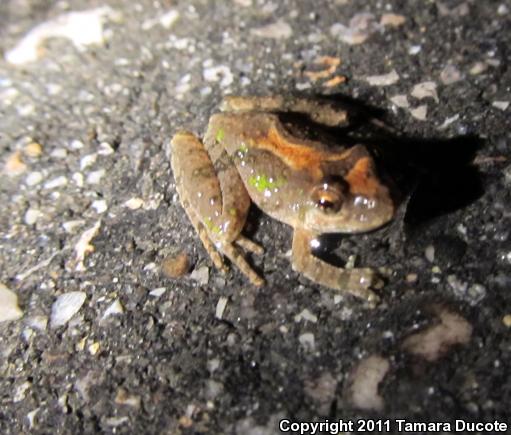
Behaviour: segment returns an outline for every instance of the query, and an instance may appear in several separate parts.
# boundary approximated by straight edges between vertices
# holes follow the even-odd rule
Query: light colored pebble
[[[408,108],[409,106],[409,104],[407,96],[404,94],[399,94],[401,95],[396,95],[390,98],[390,101],[398,107],[403,108]]]
[[[119,299],[116,299],[105,311],[102,317],[102,319],[106,319],[110,316],[124,313],[124,309]]]
[[[469,70],[469,74],[474,75],[478,75],[484,72],[488,69],[488,64],[484,62],[476,62]]]
[[[509,106],[509,101],[494,101],[493,103],[492,101],[492,106],[500,110],[505,111]]]
[[[42,151],[43,151],[41,144],[40,144],[36,142],[32,141],[25,146],[24,151],[25,155],[32,158],[36,158],[42,155]]]
[[[0,282],[0,322],[7,322],[16,320],[22,317],[23,313],[18,304],[18,298],[16,293],[12,291],[6,286]]]
[[[101,169],[96,171],[90,172],[87,176],[86,180],[87,184],[99,184],[106,172],[105,169]]]
[[[25,224],[30,225],[34,225],[43,215],[38,209],[32,208],[30,208],[25,212],[24,219]]]
[[[97,159],[97,153],[94,153],[83,156],[80,160],[80,169],[83,170],[88,167],[95,163]]]
[[[197,269],[194,269],[190,275],[190,279],[197,281],[199,285],[205,285],[208,283],[209,279],[209,268],[206,266],[202,266]]]
[[[99,230],[101,224],[101,220],[98,220],[92,227],[83,232],[75,246],[74,245],[75,257],[74,262],[75,266],[75,270],[80,271],[85,271],[86,269],[84,263],[85,255],[94,251],[94,246],[90,244],[91,240],[96,236]]]
[[[439,101],[437,91],[437,84],[433,81],[425,81],[417,84],[412,88],[411,95],[417,99],[432,98],[437,102]]]
[[[468,343],[472,333],[472,325],[457,313],[450,311],[443,307],[435,307],[436,315],[440,321],[420,332],[414,334],[406,338],[402,345],[404,350],[414,355],[419,356],[430,362],[435,361],[442,356],[454,345]]]
[[[22,174],[27,170],[27,166],[24,162],[21,155],[21,151],[15,151],[8,157],[5,163],[4,167],[4,171],[8,176],[15,177]]]
[[[26,392],[31,388],[32,384],[31,382],[27,381],[19,385],[15,388],[14,393],[12,400],[15,404],[24,400],[26,396]]]
[[[75,220],[67,221],[62,224],[63,229],[68,233],[74,233],[76,228],[78,228],[84,225],[85,224],[85,220],[78,219],[80,220]]]
[[[405,16],[397,14],[391,13],[386,13],[381,16],[380,23],[381,25],[386,26],[394,27],[398,27],[405,23],[406,19]]]
[[[308,321],[314,323],[316,323],[318,319],[317,320],[317,316],[312,313],[307,309],[303,309],[301,312],[294,317],[295,322],[299,322],[302,320]]]
[[[67,157],[68,153],[66,149],[64,148],[55,148],[50,154],[51,157],[57,159],[64,159]]]
[[[62,175],[47,181],[43,186],[46,189],[54,189],[65,186],[69,183],[66,177]]]
[[[410,110],[410,114],[416,119],[422,121],[426,120],[427,118],[427,110],[428,106],[426,105],[422,105]]]
[[[453,65],[449,64],[444,67],[440,74],[440,80],[441,80],[443,84],[448,85],[452,84],[462,79],[462,75],[458,69]]]
[[[84,178],[83,174],[79,172],[75,172],[74,174],[73,172],[72,178],[77,187],[81,187],[80,188],[84,186]]]
[[[308,351],[311,352],[315,350],[315,337],[313,333],[308,332],[300,335],[298,338],[299,343]]]
[[[99,351],[100,347],[100,343],[98,342],[93,342],[95,343],[91,343],[88,347],[88,351],[92,356],[96,355]]]
[[[398,82],[399,80],[399,76],[396,70],[392,70],[392,71],[386,74],[369,76],[365,77],[365,80],[372,86],[389,86]]]
[[[215,313],[215,317],[220,320],[222,319],[228,300],[228,298],[224,296],[221,296],[218,301],[216,306]]]
[[[132,197],[124,203],[124,206],[132,210],[136,210],[140,208],[144,205],[144,201],[142,198],[136,197]]]
[[[507,314],[503,316],[502,321],[505,326],[509,328],[511,328],[511,314]]]
[[[220,82],[220,87],[226,87],[230,86],[233,82],[234,78],[231,71],[229,67],[224,65],[217,66],[213,66],[205,67],[203,71],[203,76],[206,81],[211,82]]]
[[[425,256],[429,262],[433,263],[435,258],[435,249],[433,245],[428,245],[425,250]]]
[[[101,214],[105,212],[108,208],[107,201],[103,199],[99,200],[94,200],[91,204],[91,208],[92,208],[97,212],[95,213]]]
[[[60,295],[52,305],[50,324],[53,329],[64,325],[79,311],[86,299],[86,293],[79,291],[73,291]]]
[[[154,289],[149,292],[150,296],[157,298],[161,297],[166,291],[166,288],[164,287],[160,287]]]
[[[250,31],[252,35],[263,38],[276,39],[286,39],[290,37],[293,32],[291,27],[288,23],[281,19],[277,21],[269,24],[258,28],[254,28]]]
[[[34,186],[40,183],[43,179],[43,175],[41,172],[35,171],[30,173],[26,175],[25,182],[27,186]]]
[[[70,144],[70,148],[76,150],[82,149],[84,147],[84,143],[82,141],[75,139],[76,140],[72,140]]]
[[[379,355],[372,355],[360,361],[354,370],[351,376],[352,383],[349,389],[349,393],[350,400],[355,408],[371,411],[382,411],[384,407],[383,397],[378,394],[378,386],[384,378],[390,368],[390,364],[388,360]]]
[[[107,142],[101,142],[98,148],[98,155],[106,156],[114,153],[114,150],[112,146]]]

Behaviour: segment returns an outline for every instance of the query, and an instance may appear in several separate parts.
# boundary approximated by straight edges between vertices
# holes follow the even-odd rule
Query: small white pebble
[[[96,171],[90,172],[87,176],[86,180],[87,184],[99,184],[102,178],[105,174],[106,173],[105,169],[101,169]]]
[[[470,67],[469,74],[474,75],[478,75],[487,70],[488,66],[485,62],[476,62],[471,68]]]
[[[158,287],[160,288],[156,288],[149,292],[150,295],[157,298],[161,296],[166,292],[166,288],[164,287]]]
[[[422,50],[422,46],[420,45],[413,45],[409,47],[408,52],[410,55],[414,55],[418,54]]]
[[[276,39],[286,39],[290,37],[293,32],[291,27],[288,23],[281,19],[277,21],[269,24],[258,28],[254,28],[250,31],[252,35],[263,38]]]
[[[98,148],[98,154],[103,156],[110,155],[114,153],[114,150],[112,146],[107,142],[101,142]]]
[[[313,333],[302,333],[298,338],[298,339],[300,343],[305,349],[309,351],[313,351],[315,347],[315,338]]]
[[[136,210],[143,206],[144,204],[144,200],[138,197],[132,197],[124,203],[124,206],[132,210]]]
[[[427,116],[427,105],[422,105],[410,110],[411,115],[416,119],[423,121],[426,120]]]
[[[392,71],[386,74],[369,76],[365,77],[365,80],[372,86],[388,86],[397,83],[399,80],[399,76],[396,70],[392,70]]]
[[[34,186],[40,183],[43,179],[43,174],[40,172],[35,171],[37,172],[33,172],[29,173],[25,179],[25,183],[29,186]]]
[[[494,101],[493,103],[492,101],[492,106],[500,110],[505,111],[509,106],[509,101]]]
[[[53,150],[50,155],[51,157],[59,159],[63,159],[67,157],[68,153],[66,149],[64,148],[57,148]]]
[[[120,314],[124,313],[124,309],[122,305],[119,300],[120,299],[116,299],[105,311],[103,315],[102,319],[106,319],[108,317],[112,315]]]
[[[85,224],[85,220],[70,220],[72,221],[67,221],[62,224],[63,229],[68,233],[74,233],[75,229],[80,227],[84,225]]]
[[[68,181],[66,177],[64,176],[60,176],[46,182],[43,187],[46,189],[53,189],[67,185]]]
[[[80,160],[80,169],[82,170],[93,164],[96,160],[97,159],[97,155],[98,154],[94,153],[82,157]]]
[[[398,107],[403,108],[408,108],[409,106],[409,104],[407,96],[404,94],[399,94],[401,95],[396,95],[390,98],[390,101]]]
[[[432,98],[437,102],[439,101],[437,91],[436,92],[437,84],[433,81],[424,81],[426,82],[419,83],[414,86],[410,94],[417,99]]]
[[[502,16],[507,14],[509,11],[509,10],[506,4],[502,3],[503,4],[500,4],[497,10],[497,14]]]
[[[302,321],[300,320],[305,320],[310,322],[315,323],[318,321],[317,316],[312,313],[307,309],[303,309],[300,313],[296,315],[294,319],[296,323]]]
[[[85,146],[84,145],[82,141],[74,139],[76,140],[72,140],[70,144],[70,148],[76,150],[81,149]]]
[[[438,128],[439,130],[443,130],[445,129],[451,124],[459,119],[460,115],[458,114],[455,115],[446,119],[445,120]]]
[[[435,258],[435,249],[433,245],[428,245],[425,250],[425,256],[430,263],[433,263]]]
[[[77,187],[81,187],[80,188],[84,186],[84,178],[83,174],[79,172],[75,172],[74,174],[73,172],[72,178]]]
[[[215,317],[220,320],[221,320],[228,301],[228,298],[224,296],[221,296],[218,301],[216,306],[215,313]]]
[[[24,219],[25,224],[30,225],[34,225],[43,215],[38,209],[32,208],[30,208],[25,212]]]
[[[92,202],[91,207],[92,208],[99,214],[104,213],[108,208],[106,200],[96,200]]]
[[[9,321],[13,321],[18,319],[23,316],[23,312],[21,310],[18,305],[18,298],[16,293],[12,291],[7,287],[4,284],[0,283],[0,322]]]
[[[50,323],[52,328],[56,328],[65,324],[79,311],[86,299],[86,295],[84,292],[76,291],[61,294],[52,305],[51,315],[51,319]]]

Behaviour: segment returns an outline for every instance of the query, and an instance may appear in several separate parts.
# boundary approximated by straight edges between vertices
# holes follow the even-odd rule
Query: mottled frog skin
[[[373,158],[364,145],[333,148],[316,141],[296,137],[285,128],[278,115],[287,112],[298,113],[309,117],[312,121],[329,126],[344,126],[348,124],[348,113],[343,110],[308,99],[277,97],[227,97],[221,105],[221,112],[212,115],[203,142],[190,132],[180,131],[172,139],[171,164],[181,202],[189,218],[216,267],[225,270],[222,254],[227,256],[257,287],[265,283],[244,259],[243,251],[262,254],[262,248],[241,234],[252,201],[263,211],[272,217],[293,227],[292,268],[315,282],[339,291],[345,291],[369,300],[378,299],[371,288],[375,280],[374,270],[367,268],[342,269],[329,264],[313,255],[313,248],[318,244],[317,237],[323,233],[357,233],[371,231],[393,219],[395,207],[388,188],[378,176]]]

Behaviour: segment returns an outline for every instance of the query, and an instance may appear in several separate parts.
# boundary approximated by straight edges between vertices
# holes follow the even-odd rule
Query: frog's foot
[[[373,304],[379,301],[379,297],[369,288],[377,282],[377,276],[373,270],[368,268],[359,268],[345,269],[336,267],[323,261],[312,254],[310,242],[314,237],[314,235],[305,230],[295,229],[292,248],[292,266],[294,270],[301,273],[309,279],[315,282],[335,290],[343,292],[347,292],[366,300]]]
[[[235,241],[235,243],[243,249],[247,251],[258,255],[262,255],[264,253],[264,249],[259,245],[244,236],[240,234]]]
[[[234,265],[239,268],[242,273],[249,279],[252,284],[258,287],[264,285],[265,281],[258,275],[248,263],[245,259],[240,251],[232,244],[224,244],[219,248],[223,254],[227,256]]]
[[[197,226],[196,226],[199,237],[204,247],[216,268],[224,274],[228,272],[228,268],[225,264],[222,257],[215,247],[209,236],[205,227],[201,224],[197,222]]]
[[[309,98],[286,97],[280,96],[258,97],[229,96],[224,98],[220,106],[221,111],[232,112],[261,111],[264,112],[294,112],[303,114],[308,116],[315,122],[332,127],[340,127],[348,125],[348,114],[346,110],[327,102]]]

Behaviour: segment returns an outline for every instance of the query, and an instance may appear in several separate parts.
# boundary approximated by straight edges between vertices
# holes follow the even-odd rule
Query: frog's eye
[[[334,213],[339,211],[343,203],[345,188],[344,184],[339,180],[325,180],[313,188],[311,198],[316,207],[326,213]]]

